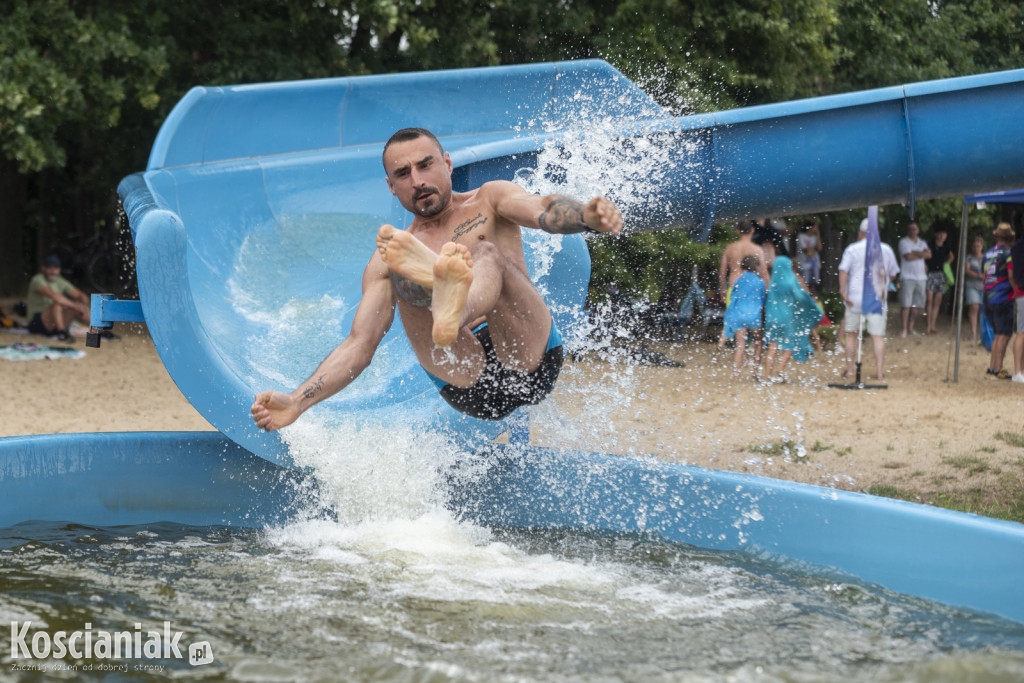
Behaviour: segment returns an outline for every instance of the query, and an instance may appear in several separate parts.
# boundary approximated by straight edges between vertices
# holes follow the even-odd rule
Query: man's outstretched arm
[[[557,194],[544,196],[528,194],[523,188],[509,181],[496,181],[487,184],[494,195],[493,203],[499,216],[524,227],[537,228],[553,234],[569,234],[587,232],[620,234],[623,225],[623,220],[620,212],[613,202],[603,197],[596,197],[585,203]]]
[[[387,268],[376,252],[363,275],[362,297],[354,319],[350,335],[324,359],[310,378],[290,393],[269,390],[257,395],[251,408],[252,417],[257,426],[268,431],[276,430],[291,424],[310,407],[340,391],[354,380],[369,364],[377,348],[393,322],[395,306],[391,284],[387,274]]]

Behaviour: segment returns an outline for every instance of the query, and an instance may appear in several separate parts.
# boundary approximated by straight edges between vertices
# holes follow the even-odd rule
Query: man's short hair
[[[385,144],[382,154],[382,163],[384,163],[384,155],[392,144],[414,140],[422,137],[426,137],[433,141],[443,153],[443,147],[435,135],[427,129],[418,127],[408,127],[396,131],[388,140]]]
[[[736,223],[734,227],[737,233],[742,234],[750,234],[754,229],[753,222],[748,220],[741,220]]]

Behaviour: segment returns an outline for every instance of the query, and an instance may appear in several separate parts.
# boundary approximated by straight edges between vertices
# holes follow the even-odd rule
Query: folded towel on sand
[[[65,358],[79,359],[86,355],[83,350],[66,347],[58,347],[42,345],[31,343],[17,343],[9,346],[0,346],[0,359],[25,361],[30,360]]]

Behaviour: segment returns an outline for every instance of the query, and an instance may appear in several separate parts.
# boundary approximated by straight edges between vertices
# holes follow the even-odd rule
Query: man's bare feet
[[[392,272],[424,287],[433,287],[434,281],[433,268],[437,255],[414,236],[405,231],[399,230],[386,223],[379,228],[376,242],[378,250]]]
[[[432,306],[433,322],[432,337],[435,344],[442,347],[450,346],[455,340],[462,325],[462,318],[468,297],[468,293],[473,280],[472,262],[468,248],[463,245],[455,243],[447,243],[442,248],[441,252],[433,266],[433,287]]]

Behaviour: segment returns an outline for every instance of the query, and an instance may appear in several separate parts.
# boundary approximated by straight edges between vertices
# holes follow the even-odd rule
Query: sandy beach
[[[840,352],[827,350],[803,364],[791,365],[787,384],[763,384],[744,376],[732,379],[732,354],[706,342],[650,342],[647,348],[686,365],[682,368],[609,361],[593,353],[567,362],[555,393],[540,408],[531,439],[543,445],[569,444],[596,451],[633,455],[651,455],[673,461],[859,491],[893,487],[921,502],[935,502],[936,496],[960,496],[981,500],[1010,491],[1024,491],[1024,447],[1008,442],[1005,433],[1024,435],[1024,385],[985,378],[989,352],[976,343],[962,341],[958,382],[954,382],[953,334],[948,316],[939,321],[939,334],[904,338],[892,334],[898,307],[891,312],[885,368],[887,389],[850,391],[827,387],[837,381],[844,364]],[[123,339],[89,350],[80,339],[70,346],[85,352],[84,358],[24,361],[0,360],[0,378],[11,399],[0,423],[0,436],[107,431],[209,430],[213,428],[182,396],[163,366],[144,325],[120,323],[115,330]],[[0,332],[0,347],[22,343],[62,345],[37,336]],[[864,377],[875,364],[868,344],[864,354]],[[1005,359],[1012,370],[1012,354]]]

